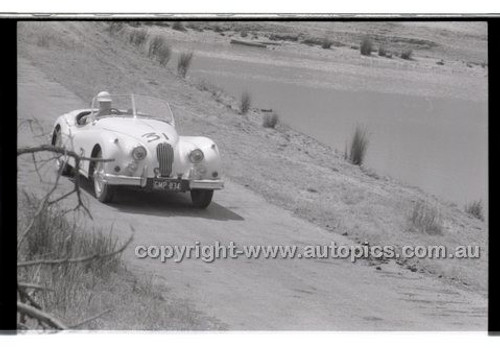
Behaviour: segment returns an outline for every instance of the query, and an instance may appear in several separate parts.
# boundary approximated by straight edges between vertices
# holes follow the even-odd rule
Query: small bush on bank
[[[243,115],[247,114],[250,108],[251,104],[251,97],[249,93],[248,92],[244,92],[241,97],[240,106],[240,111],[242,115]]]
[[[378,55],[382,57],[384,57],[388,56],[389,53],[387,49],[384,45],[380,45],[382,46],[379,46],[378,51]]]
[[[321,46],[324,49],[330,49],[333,43],[331,40],[325,38],[322,43]]]
[[[368,56],[370,56],[373,50],[373,44],[371,40],[367,38],[366,38],[362,40],[360,47],[360,51],[361,55]]]
[[[362,165],[365,157],[368,146],[369,140],[368,142],[368,137],[366,129],[358,125],[355,130],[349,149],[349,154],[345,153],[345,158],[348,158],[351,163],[355,165]]]
[[[438,235],[442,234],[442,219],[440,214],[437,208],[430,205],[423,201],[419,201],[414,204],[413,208],[409,216],[409,221],[410,221],[412,230],[422,233],[433,235]]]
[[[177,70],[179,76],[183,78],[185,78],[189,69],[194,55],[192,51],[187,53],[185,52],[180,54],[178,61]]]
[[[274,113],[265,113],[263,117],[263,127],[266,128],[275,128],[279,121],[279,117],[278,114]]]
[[[465,205],[465,212],[478,219],[482,221],[484,221],[483,207],[482,202],[481,200],[477,201],[474,201]]]
[[[167,43],[165,38],[160,35],[157,35],[151,39],[149,43],[148,53],[148,57],[156,60],[163,66],[167,65],[171,57],[171,49]]]
[[[142,46],[146,41],[148,37],[148,31],[145,29],[135,29],[135,28],[130,30],[129,37],[129,42],[134,45],[137,46]]]
[[[109,33],[113,35],[115,35],[119,33],[124,27],[124,23],[122,22],[116,22],[112,21],[114,22],[109,23],[108,28],[107,28]]]
[[[411,60],[412,59],[413,51],[411,49],[407,49],[402,52],[401,53],[400,57],[403,59],[407,60]]]
[[[181,31],[183,32],[188,31],[187,30],[182,22],[178,21],[177,21],[173,23],[172,28],[174,30]]]

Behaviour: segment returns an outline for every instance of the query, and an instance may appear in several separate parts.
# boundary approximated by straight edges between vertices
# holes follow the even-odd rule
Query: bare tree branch
[[[71,258],[62,259],[48,260],[34,260],[21,262],[17,264],[17,267],[26,267],[40,265],[54,265],[74,263],[82,263],[91,261],[96,259],[103,258],[111,257],[124,251],[128,245],[133,241],[133,237],[132,235],[124,245],[118,249],[112,252],[103,254],[98,254],[69,259]]]
[[[40,310],[28,305],[18,301],[17,304],[17,311],[39,321],[39,322],[44,323],[55,329],[67,329],[68,327],[52,316]]]
[[[25,154],[41,152],[49,152],[56,153],[69,156],[75,158],[75,160],[79,162],[82,161],[105,162],[113,162],[115,159],[107,159],[88,157],[81,156],[73,151],[64,148],[51,145],[40,145],[33,147],[26,147],[18,148],[17,152],[17,156]]]
[[[108,310],[102,312],[92,317],[86,319],[76,324],[69,326],[69,328],[75,328],[85,324],[89,322],[99,318],[108,313],[112,311],[112,309],[108,309]]]
[[[53,289],[45,287],[42,286],[37,284],[27,283],[20,282],[19,284],[18,282],[18,287],[21,288],[31,289],[47,291],[54,291]]]

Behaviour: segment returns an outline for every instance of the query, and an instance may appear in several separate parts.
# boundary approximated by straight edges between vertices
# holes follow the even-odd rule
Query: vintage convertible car
[[[221,161],[217,145],[211,139],[200,136],[179,136],[176,130],[174,118],[170,106],[165,102],[155,98],[137,95],[110,95],[106,92],[100,92],[92,101],[91,108],[72,111],[58,117],[55,123],[51,139],[52,145],[63,147],[85,157],[113,159],[109,162],[97,161],[81,161],[79,168],[75,168],[75,162],[72,157],[60,156],[57,160],[58,169],[65,175],[76,169],[93,183],[95,194],[99,201],[106,203],[112,200],[114,192],[121,186],[132,186],[149,191],[156,190],[185,192],[190,190],[193,206],[203,209],[210,204],[214,190],[222,189],[224,185],[221,176]]]

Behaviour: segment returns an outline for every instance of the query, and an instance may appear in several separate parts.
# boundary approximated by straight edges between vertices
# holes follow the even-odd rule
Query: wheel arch
[[[56,127],[55,125],[51,140],[51,145],[55,146],[56,144],[56,133],[61,131],[61,127],[60,124],[56,124]]]
[[[93,157],[97,157],[97,155],[100,151],[102,154],[102,148],[100,144],[98,143],[97,143],[93,146],[90,157],[95,158]],[[90,178],[93,174],[94,167],[94,163],[92,161],[89,165],[89,170],[88,172]]]

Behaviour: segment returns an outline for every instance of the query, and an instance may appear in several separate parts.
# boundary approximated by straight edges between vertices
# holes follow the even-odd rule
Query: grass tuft
[[[178,75],[183,78],[185,78],[190,67],[194,53],[192,52],[185,52],[180,54],[178,61],[177,68]]]
[[[386,57],[390,54],[389,53],[387,49],[384,45],[380,45],[382,46],[379,46],[378,51],[378,55],[382,57]]]
[[[147,30],[145,29],[138,29],[134,28],[130,30],[129,35],[129,42],[134,45],[139,47],[143,45],[147,40],[148,36],[149,35]]]
[[[149,42],[148,54],[149,58],[157,60],[161,64],[159,65],[166,66],[169,61],[171,57],[171,51],[170,47],[167,43],[166,39],[160,35],[155,35]]]
[[[360,51],[361,55],[368,56],[370,56],[373,50],[373,45],[372,41],[368,38],[364,38],[361,43],[360,47]]]
[[[124,27],[124,23],[122,22],[116,22],[112,21],[114,22],[110,22],[107,28],[108,32],[113,35],[117,35],[118,34],[122,31]]]
[[[279,121],[279,117],[278,114],[274,113],[265,113],[263,117],[263,127],[266,128],[275,128]]]
[[[251,97],[249,93],[248,92],[244,92],[241,97],[240,104],[240,111],[242,115],[246,115],[248,112],[251,106]]]
[[[324,49],[330,49],[333,44],[334,43],[330,40],[326,38],[322,41],[321,46]]]
[[[410,221],[412,230],[422,233],[432,235],[442,235],[442,219],[441,215],[439,211],[436,207],[431,206],[423,201],[419,201],[414,204],[412,211],[409,216],[409,221]]]
[[[407,49],[403,51],[402,51],[400,56],[401,58],[406,60],[410,60],[412,59],[412,55],[413,53],[412,49]]]
[[[357,125],[353,137],[347,154],[347,148],[344,157],[348,159],[352,164],[357,165],[362,165],[364,161],[369,143],[368,139],[368,135],[366,130],[363,126]]]
[[[483,207],[481,199],[477,201],[474,201],[465,205],[465,212],[478,219],[482,221],[484,221]]]
[[[181,31],[183,32],[187,31],[187,30],[183,23],[179,21],[177,21],[173,23],[172,28],[174,30]]]
[[[25,193],[20,203],[20,212],[22,219],[18,227],[23,233],[25,228],[29,228],[24,242],[18,253],[19,259],[25,261],[45,259],[49,260],[73,258],[93,255],[110,253],[117,249],[117,239],[109,233],[93,230],[86,230],[79,227],[75,221],[70,221],[67,216],[67,212],[57,205],[45,205],[39,210],[41,200],[36,196]],[[18,279],[25,282],[39,284],[52,290],[37,293],[39,304],[47,311],[56,313],[62,317],[71,317],[80,316],[88,310],[87,306],[92,299],[92,291],[112,275],[117,273],[121,268],[120,254],[107,258],[98,258],[90,262],[61,264],[57,266],[40,266],[35,269],[29,268],[19,268],[18,273]]]

